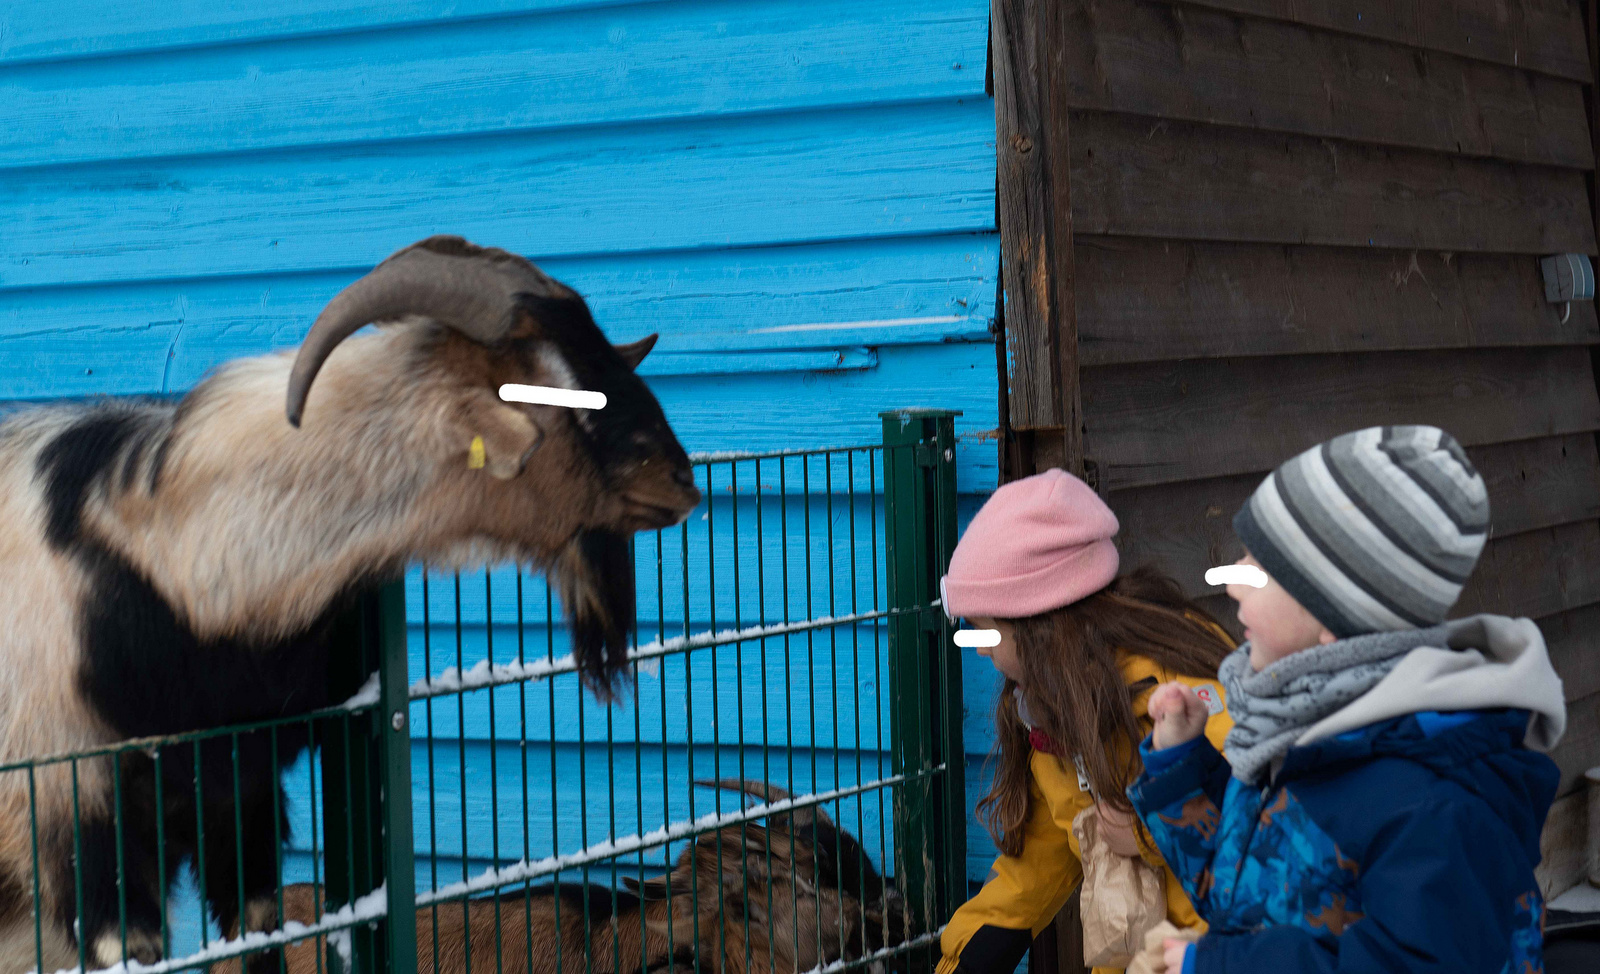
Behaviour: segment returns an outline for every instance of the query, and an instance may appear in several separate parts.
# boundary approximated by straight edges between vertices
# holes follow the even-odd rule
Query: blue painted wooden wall
[[[296,344],[324,301],[391,251],[428,233],[451,232],[525,253],[585,293],[613,341],[663,334],[644,371],[690,450],[758,450],[876,442],[879,409],[912,406],[957,408],[963,523],[995,480],[995,353],[988,337],[997,271],[992,103],[983,93],[988,5],[978,0],[639,0],[185,0],[132,4],[100,0],[34,0],[0,7],[0,400],[184,391],[221,360]],[[698,773],[728,750],[658,716],[637,765],[645,794],[683,794],[691,754]],[[574,743],[576,713],[603,734],[602,711],[561,706],[538,785],[554,804],[584,804],[574,776],[607,753]],[[446,704],[435,706],[436,762],[475,768],[516,752]],[[465,851],[456,809],[434,796],[458,825],[440,852],[486,864],[497,836],[487,797],[470,797]],[[979,758],[989,745],[990,672],[969,657],[967,743]],[[809,786],[811,749],[833,741],[798,735],[796,786]],[[982,878],[993,849],[975,826],[969,839],[972,878]],[[412,576],[414,672],[421,676],[421,593]],[[813,663],[841,667],[850,653],[831,644]],[[660,817],[660,801],[634,798],[630,814]],[[536,740],[551,740],[548,701],[537,717]],[[689,678],[669,663],[658,678],[673,686]],[[969,793],[980,789],[977,756],[971,759]],[[869,690],[864,715],[883,703]],[[418,746],[419,782],[429,756]]]

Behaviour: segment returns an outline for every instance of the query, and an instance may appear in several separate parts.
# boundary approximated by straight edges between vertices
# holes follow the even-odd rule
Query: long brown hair
[[[1117,578],[1107,587],[1075,603],[1036,615],[1010,620],[1031,720],[1071,755],[1081,755],[1089,782],[1102,802],[1125,812],[1131,808],[1124,791],[1139,772],[1134,747],[1142,735],[1131,705],[1133,696],[1117,665],[1118,649],[1146,658],[1169,671],[1193,677],[1214,678],[1220,663],[1235,647],[1206,612],[1186,596],[1172,578],[1147,566]],[[1020,855],[1030,798],[1030,744],[1013,695],[1017,682],[1006,680],[996,709],[998,762],[991,790],[978,804],[978,813],[1002,853]]]

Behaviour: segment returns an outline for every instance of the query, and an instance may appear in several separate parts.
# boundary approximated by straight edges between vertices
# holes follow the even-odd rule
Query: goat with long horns
[[[604,700],[615,692],[635,607],[628,543],[632,532],[679,523],[700,501],[685,453],[635,369],[656,339],[610,345],[579,295],[515,254],[439,235],[396,252],[329,302],[298,351],[229,362],[174,403],[122,399],[41,407],[13,414],[0,427],[0,611],[9,622],[0,640],[0,762],[86,749],[117,740],[235,724],[313,710],[355,687],[329,687],[330,626],[351,603],[420,559],[441,568],[508,561],[547,568],[559,590],[583,679]],[[156,763],[144,754],[77,762],[76,792],[68,764],[43,766],[35,774],[44,942],[68,954],[42,960],[76,966],[75,928],[94,966],[159,959],[161,854],[168,878],[197,851],[197,816],[203,813],[206,901],[223,928],[267,929],[276,925],[274,825],[287,836],[279,778],[307,745],[304,734],[282,729],[274,747],[265,732],[240,735],[237,780],[226,737],[196,752],[188,745],[163,754],[164,808],[154,802]],[[26,970],[35,965],[28,778],[0,775],[0,968]],[[595,390],[608,398],[599,411],[502,402],[496,390],[510,382]],[[118,921],[119,854],[126,905],[126,938]],[[157,850],[157,816],[164,816],[165,849]],[[113,795],[124,795],[119,838]],[[393,326],[354,336],[367,323]]]

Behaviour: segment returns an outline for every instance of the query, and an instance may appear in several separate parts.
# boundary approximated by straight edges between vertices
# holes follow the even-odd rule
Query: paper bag
[[[1178,928],[1168,920],[1163,920],[1145,934],[1143,947],[1126,968],[1126,974],[1178,974],[1166,971],[1163,941],[1169,938],[1191,942],[1198,941],[1201,935],[1200,927]]]
[[[1080,906],[1082,924],[1084,964],[1091,967],[1125,967],[1143,947],[1146,933],[1165,920],[1166,904],[1163,874],[1137,857],[1123,857],[1113,852],[1097,835],[1099,820],[1096,808],[1092,805],[1076,816],[1071,827],[1079,843],[1083,873]]]

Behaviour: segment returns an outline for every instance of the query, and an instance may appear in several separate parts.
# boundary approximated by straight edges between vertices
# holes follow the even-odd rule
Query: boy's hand
[[[1160,686],[1153,692],[1148,705],[1148,712],[1155,724],[1152,739],[1153,750],[1160,750],[1186,743],[1202,734],[1209,717],[1209,709],[1192,690],[1180,683],[1172,682]]]

